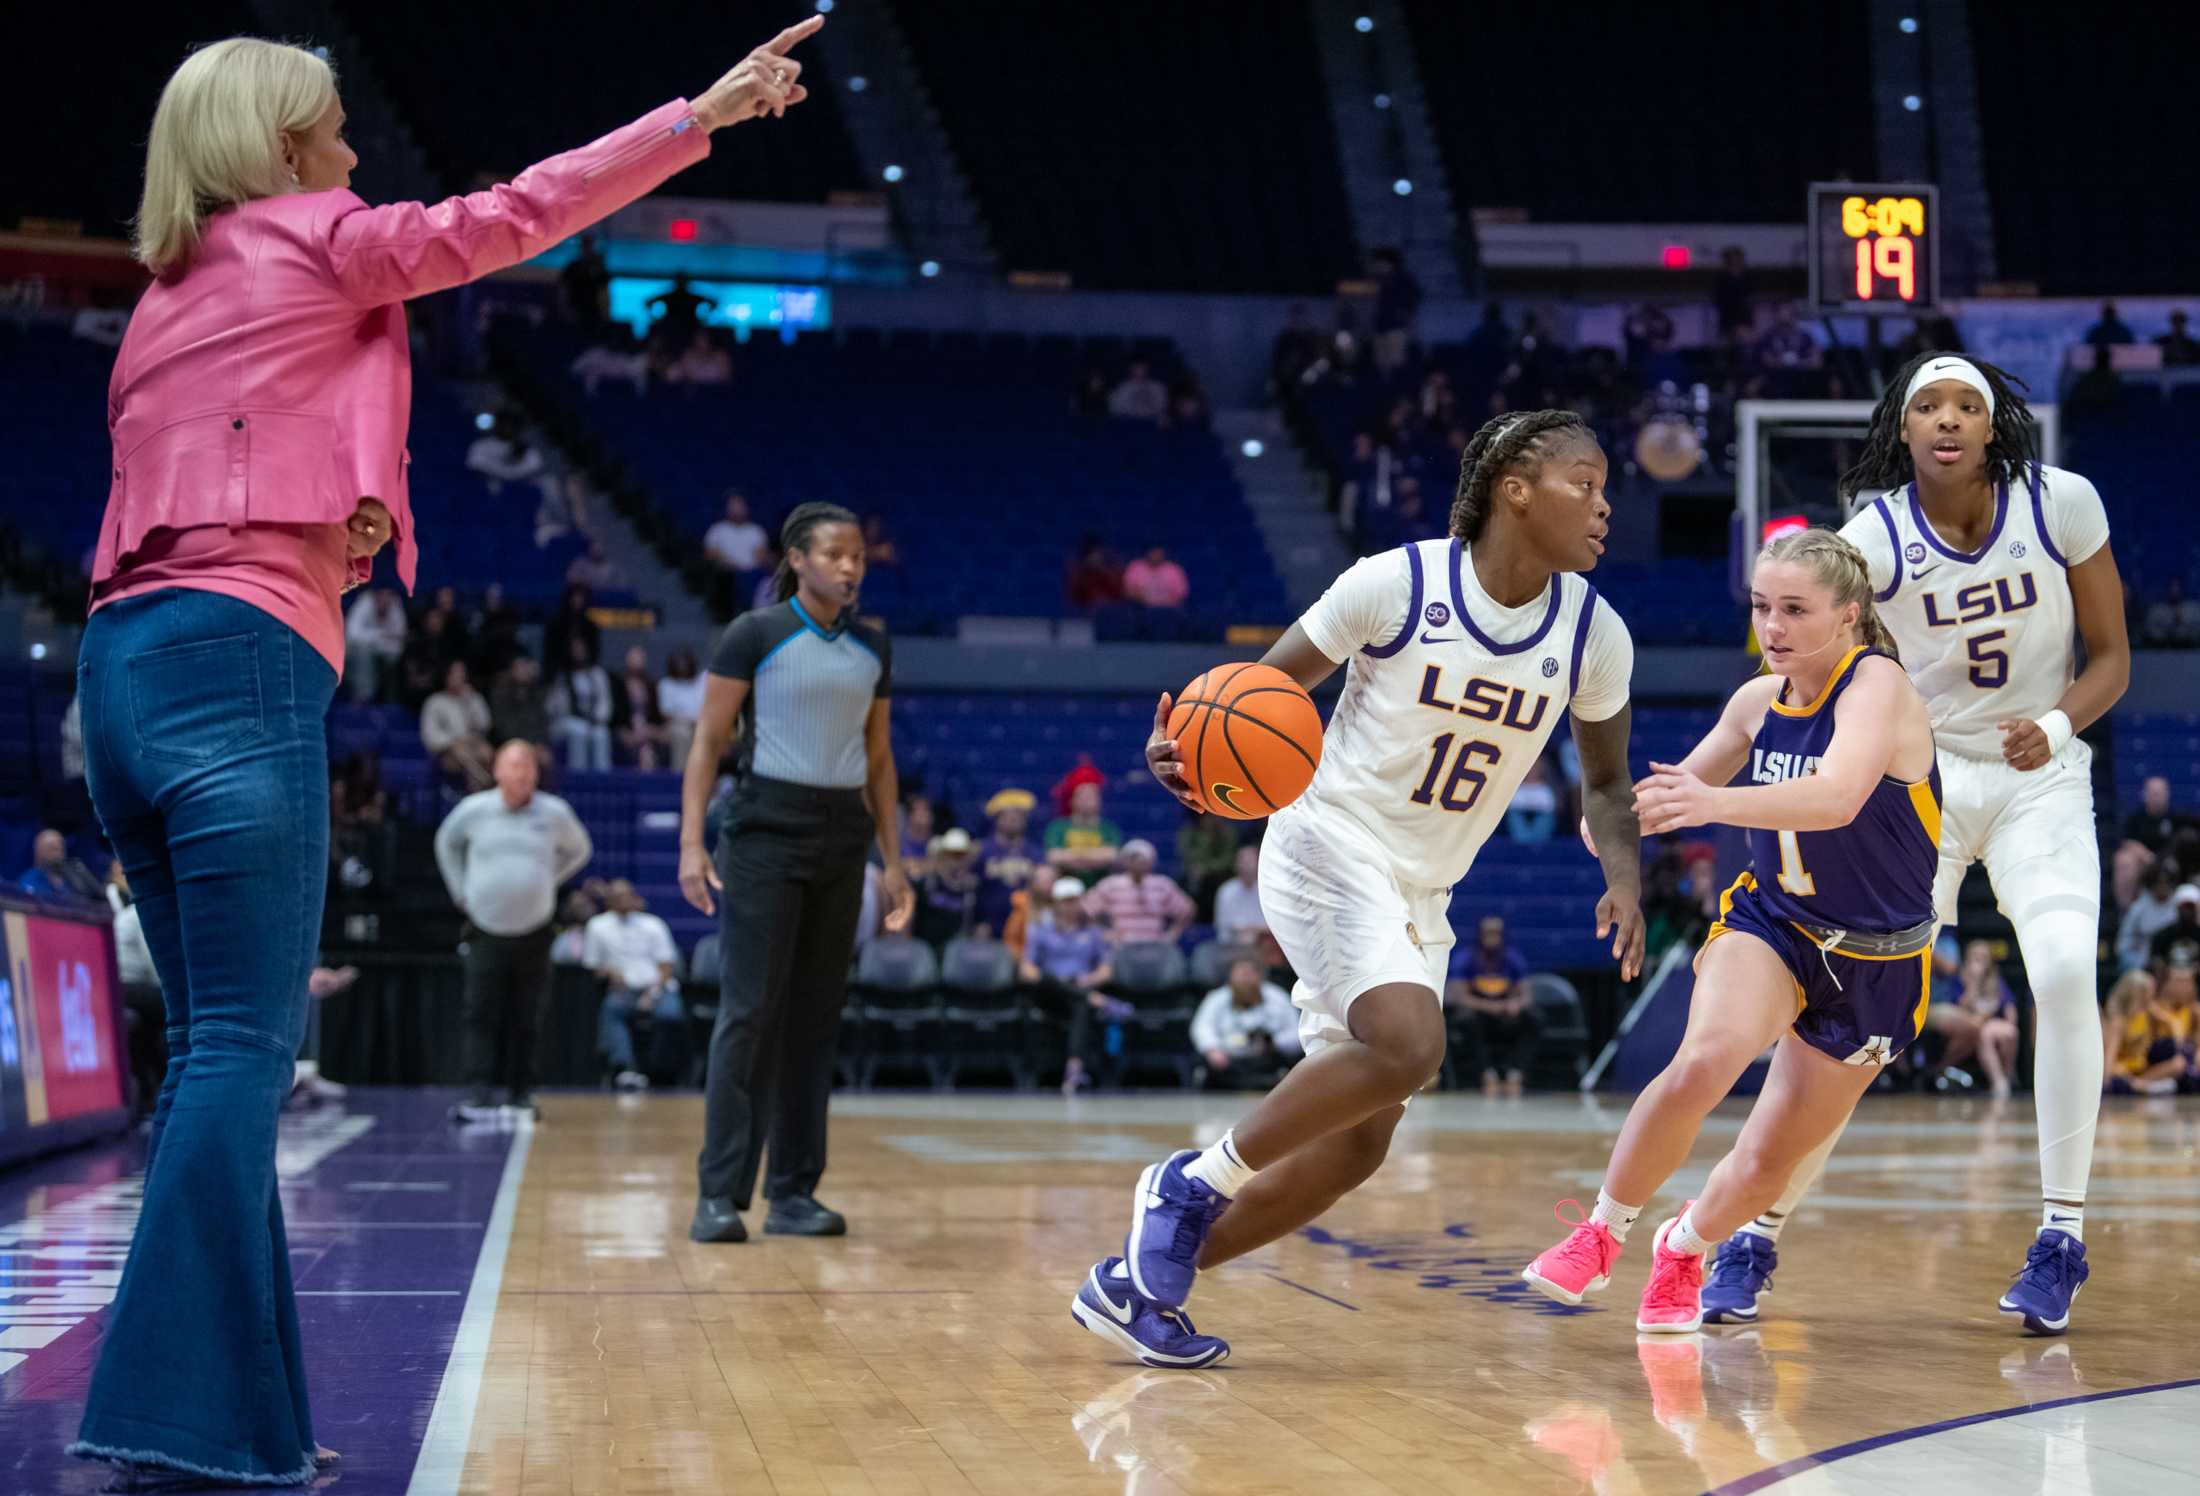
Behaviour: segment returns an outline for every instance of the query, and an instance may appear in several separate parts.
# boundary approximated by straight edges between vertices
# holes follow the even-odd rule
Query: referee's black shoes
[[[768,1234],[786,1234],[812,1236],[839,1236],[847,1234],[847,1223],[843,1216],[805,1195],[792,1195],[771,1202],[763,1230]]]
[[[690,1228],[690,1240],[707,1243],[739,1243],[747,1240],[748,1233],[730,1197],[701,1197],[698,1202]]]

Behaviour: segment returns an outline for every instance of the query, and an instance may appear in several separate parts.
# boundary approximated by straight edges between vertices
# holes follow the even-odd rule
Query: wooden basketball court
[[[1231,1360],[1203,1373],[1145,1371],[1073,1324],[1066,1307],[1086,1268],[1120,1241],[1137,1168],[1173,1147],[1218,1136],[1244,1103],[1177,1094],[1092,1100],[877,1094],[839,1099],[824,1198],[852,1220],[847,1239],[688,1243],[700,1098],[550,1097],[542,1124],[515,1140],[506,1189],[467,1306],[486,1349],[460,1331],[436,1409],[457,1490],[482,1493],[1237,1492],[2149,1492],[2200,1488],[2199,1388],[2200,1334],[2190,1283],[2200,1256],[2200,1105],[2111,1101],[2103,1116],[2088,1239],[2094,1273],[2067,1339],[2031,1340],[1992,1311],[2038,1220],[2030,1104],[1872,1097],[1813,1201],[1790,1230],[1765,1320],[1745,1330],[1639,1341],[1631,1323],[1648,1256],[1641,1230],[1607,1294],[1578,1311],[1546,1303],[1518,1282],[1518,1266],[1558,1236],[1553,1201],[1592,1195],[1623,1104],[1566,1097],[1417,1099],[1384,1171],[1313,1229],[1208,1275],[1189,1306],[1200,1328],[1233,1341]],[[1715,1118],[1666,1208],[1700,1180],[1739,1124],[1736,1107]],[[469,1409],[451,1389],[479,1373]]]

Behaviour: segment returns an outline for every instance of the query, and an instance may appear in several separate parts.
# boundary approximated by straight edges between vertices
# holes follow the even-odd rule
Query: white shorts
[[[1291,1000],[1300,1012],[1300,1034],[1308,1055],[1350,1036],[1347,1013],[1358,996],[1381,985],[1400,983],[1425,987],[1440,1005],[1454,936],[1449,921],[1451,890],[1400,883],[1371,832],[1349,816],[1300,803],[1272,816],[1261,848],[1258,881],[1262,912],[1297,977]]]
[[[1943,926],[1955,924],[1958,891],[1971,862],[1984,861],[2002,914],[2021,929],[2030,919],[2062,909],[2097,919],[2100,907],[2100,867],[2091,780],[2092,749],[2073,739],[2056,759],[2034,771],[2020,771],[2000,760],[1978,760],[1943,750],[1938,757],[1943,793],[1943,819],[1934,907]]]

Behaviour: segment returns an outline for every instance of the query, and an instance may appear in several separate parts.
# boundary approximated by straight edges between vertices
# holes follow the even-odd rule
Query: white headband
[[[1930,384],[1943,380],[1955,380],[1973,388],[1983,397],[1990,420],[1994,412],[1995,397],[1985,377],[1975,365],[1962,357],[1946,356],[1930,360],[1918,369],[1905,392],[1903,406],[1905,412],[1915,400],[1920,390]]]

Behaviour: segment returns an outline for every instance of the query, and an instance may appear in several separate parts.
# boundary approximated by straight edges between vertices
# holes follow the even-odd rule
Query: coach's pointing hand
[[[766,115],[781,117],[787,108],[807,98],[807,90],[799,81],[803,65],[788,55],[792,48],[822,28],[825,16],[816,15],[785,29],[767,43],[757,47],[693,102],[691,111],[706,130],[713,130]]]

